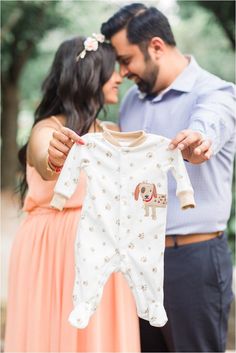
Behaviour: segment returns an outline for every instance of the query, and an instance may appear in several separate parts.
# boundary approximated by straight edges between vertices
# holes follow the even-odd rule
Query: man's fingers
[[[177,148],[181,150],[181,151],[192,145],[198,145],[200,142],[201,135],[200,137],[198,134],[194,133],[192,134],[191,134],[181,141],[177,146]]]
[[[210,159],[213,154],[212,148],[211,147],[212,143],[210,140],[206,139],[204,135],[198,131],[194,131],[189,129],[190,130],[184,130],[177,134],[175,138],[171,141],[168,147],[171,150],[177,148],[182,151],[183,157],[190,162],[196,164],[201,163],[205,161]]]
[[[209,140],[204,140],[199,146],[195,148],[193,152],[194,152],[195,155],[199,155],[204,154],[208,151],[211,145],[211,141]]]
[[[205,152],[204,157],[207,159],[205,160],[209,160],[213,154],[213,151],[211,147],[210,147],[206,153]]]
[[[170,142],[169,149],[175,149],[176,147],[181,150],[183,150],[190,146],[194,144],[198,144],[202,140],[202,136],[199,132],[188,130],[184,130],[177,134],[177,136]]]
[[[187,130],[184,130],[182,131],[176,135],[177,136],[173,139],[171,141],[169,145],[169,149],[175,149],[181,141],[182,142],[187,136]]]

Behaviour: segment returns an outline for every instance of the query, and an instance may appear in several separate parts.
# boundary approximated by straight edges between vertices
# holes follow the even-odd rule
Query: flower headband
[[[105,39],[104,35],[100,34],[92,33],[93,39],[92,37],[88,37],[84,42],[84,50],[76,57],[76,61],[79,61],[80,57],[82,60],[85,56],[87,51],[96,51],[98,48],[98,43],[103,43]]]

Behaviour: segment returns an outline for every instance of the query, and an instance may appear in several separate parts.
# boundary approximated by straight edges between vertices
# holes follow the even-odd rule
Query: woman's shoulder
[[[55,129],[59,130],[61,127],[66,125],[66,120],[64,116],[50,116],[50,117],[42,119],[42,120],[37,121],[33,128],[35,130],[46,127]]]

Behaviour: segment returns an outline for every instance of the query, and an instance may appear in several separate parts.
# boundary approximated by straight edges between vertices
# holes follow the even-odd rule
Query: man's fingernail
[[[183,150],[185,146],[183,144],[179,144],[178,147],[178,149]]]
[[[170,144],[168,147],[168,149],[172,150],[176,147],[172,144]]]

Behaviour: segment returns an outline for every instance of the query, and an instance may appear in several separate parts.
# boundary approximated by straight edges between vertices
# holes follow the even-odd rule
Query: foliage
[[[1,36],[2,42],[1,46],[2,56],[2,64],[1,68],[2,74],[2,87],[1,85],[2,97],[1,105],[2,109],[1,130],[2,143],[1,156],[1,187],[6,189],[14,187],[17,167],[17,145],[16,141],[17,129],[17,121],[19,110],[19,103],[20,99],[19,84],[23,69],[30,58],[38,56],[38,44],[48,30],[60,26],[65,26],[66,20],[62,13],[58,13],[58,1],[1,1],[1,13],[2,29]]]
[[[32,47],[30,56],[35,57],[38,53],[38,43],[44,36],[46,32],[56,27],[65,26],[67,20],[63,16],[60,12],[57,11],[58,1],[2,1],[1,7],[2,35],[2,68],[3,76],[8,75],[9,80],[16,71],[11,72],[11,67],[19,67],[21,64],[21,59],[28,47]]]
[[[229,1],[214,1],[198,0],[197,3],[201,6],[207,9],[214,14],[217,19],[224,30],[226,35],[228,38],[234,50],[235,46],[235,1],[233,0]]]
[[[196,0],[185,1],[181,0],[177,0],[178,4],[181,9],[181,14],[183,19],[186,19],[192,16],[194,12],[199,10],[199,7],[203,7],[204,11],[214,18],[220,26],[224,32],[230,43],[233,49],[235,48],[235,0],[218,1]]]
[[[198,6],[198,1],[178,1],[179,7],[179,15],[182,20],[174,27],[178,45],[183,52],[193,54],[201,65],[202,67],[225,80],[234,81],[235,77],[235,69],[234,62],[235,54],[230,41],[226,35],[223,28],[225,23],[220,24],[215,18],[214,14],[207,10],[207,11],[202,7]],[[212,1],[212,3],[216,3],[218,1]]]

